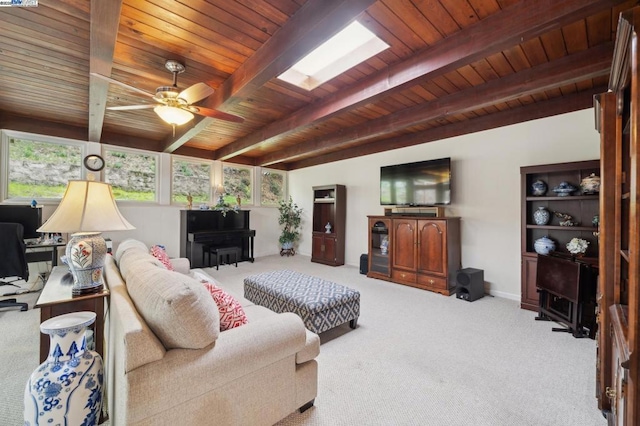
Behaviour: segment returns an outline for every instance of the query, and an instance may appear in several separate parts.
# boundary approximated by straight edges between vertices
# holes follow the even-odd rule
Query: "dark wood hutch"
[[[313,204],[312,235],[312,252],[311,261],[332,266],[345,265],[346,213],[346,186],[336,185],[313,186],[313,194],[314,200]]]
[[[599,195],[586,195],[581,193],[579,187],[582,179],[593,173],[600,175],[600,160],[569,162],[521,167],[521,308],[536,311],[539,307],[539,296],[536,284],[536,275],[538,256],[534,248],[535,240],[547,236],[555,242],[557,253],[570,255],[565,246],[572,238],[576,237],[588,240],[589,246],[583,260],[596,266],[598,262],[598,240],[596,236],[597,228],[593,223],[594,216],[599,215]],[[545,207],[550,213],[550,221],[544,225],[536,224],[532,215],[540,207]],[[552,190],[563,181],[571,184],[577,189],[570,196],[559,196]],[[532,183],[541,180],[547,185],[546,193],[538,196],[532,194]],[[575,226],[561,226],[559,218],[555,216],[554,211],[571,215]]]

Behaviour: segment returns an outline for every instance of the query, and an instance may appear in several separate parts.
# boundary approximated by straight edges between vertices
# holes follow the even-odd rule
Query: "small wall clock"
[[[103,158],[99,155],[95,154],[89,154],[84,159],[84,164],[87,169],[94,172],[98,172],[102,170],[105,166],[105,162]]]

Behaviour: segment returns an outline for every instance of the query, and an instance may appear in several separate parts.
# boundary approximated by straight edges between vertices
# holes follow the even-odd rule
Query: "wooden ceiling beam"
[[[162,141],[144,138],[105,131],[104,131],[101,138],[101,143],[106,144],[149,151],[160,152]]]
[[[42,120],[32,116],[20,115],[3,111],[0,115],[0,129],[8,129],[18,131],[71,139],[84,141],[86,137],[86,128],[82,126],[74,126],[67,124]]]
[[[259,49],[249,58],[210,96],[200,105],[204,107],[229,112],[229,108],[286,70],[311,51],[343,28],[377,0],[308,0],[301,9]],[[212,119],[207,117],[197,121],[189,129],[179,130],[175,136],[166,141],[163,152],[173,152],[212,123]]]
[[[89,72],[104,75],[110,78],[113,62],[113,58],[118,29],[122,0],[91,0],[90,31],[90,49]],[[106,106],[109,83],[90,74],[89,79],[89,100],[88,141],[101,142],[102,130]]]
[[[355,142],[378,137],[406,128],[425,123],[440,118],[444,118],[453,113],[458,114],[475,110],[498,103],[513,100],[526,95],[564,86],[589,78],[605,75],[609,73],[613,52],[613,43],[610,42],[563,58],[498,79],[428,102],[354,126],[298,144],[289,148],[263,156],[259,161],[259,165],[264,166],[285,161],[290,161],[296,158],[342,147]]]
[[[590,108],[593,106],[593,98],[595,94],[606,92],[607,86],[601,86],[567,96],[527,105],[463,121],[453,124],[449,124],[420,132],[397,137],[393,137],[323,155],[315,156],[286,164],[289,171],[328,163],[422,144],[501,127]]]
[[[348,108],[355,108],[401,91],[454,70],[490,55],[501,51],[547,32],[592,15],[600,11],[609,9],[615,4],[621,3],[626,0],[571,0],[559,2],[554,0],[540,2],[522,1],[482,20],[470,27],[443,40],[435,46],[423,50],[404,61],[386,68],[355,84],[268,125],[216,151],[216,159],[226,160],[249,150],[260,144],[282,136],[312,123],[331,118],[335,114]]]

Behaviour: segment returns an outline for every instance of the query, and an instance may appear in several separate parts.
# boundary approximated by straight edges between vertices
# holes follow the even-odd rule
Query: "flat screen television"
[[[23,239],[30,239],[39,238],[41,234],[36,231],[42,224],[42,209],[32,207],[29,205],[0,205],[0,222],[4,222],[19,223],[23,225],[24,230]]]
[[[380,205],[408,206],[434,206],[451,204],[451,163],[450,158],[438,159],[394,165],[382,166],[380,170]]]

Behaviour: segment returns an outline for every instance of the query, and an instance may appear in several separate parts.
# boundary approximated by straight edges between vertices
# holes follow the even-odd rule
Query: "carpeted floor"
[[[248,275],[274,269],[289,269],[320,276],[355,289],[361,292],[361,315],[355,331],[345,325],[321,334],[322,345],[319,357],[319,389],[315,406],[303,414],[293,413],[277,425],[449,425],[498,426],[502,425],[569,426],[605,425],[606,421],[598,410],[595,397],[595,341],[588,339],[575,339],[569,334],[551,332],[552,323],[534,321],[535,313],[519,309],[517,302],[487,296],[472,303],[413,288],[367,278],[352,266],[332,267],[311,263],[308,257],[297,255],[293,257],[270,256],[257,259],[254,264],[246,262],[206,270],[235,294],[243,295],[243,278]],[[24,385],[30,373],[37,364],[39,311],[31,310],[27,312],[10,311],[0,312],[0,425],[22,425],[22,398]],[[20,298],[34,297],[30,293]]]

